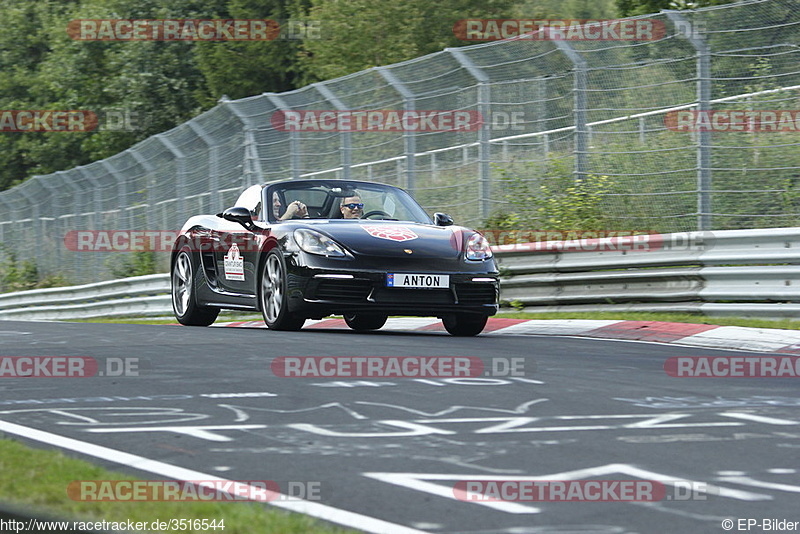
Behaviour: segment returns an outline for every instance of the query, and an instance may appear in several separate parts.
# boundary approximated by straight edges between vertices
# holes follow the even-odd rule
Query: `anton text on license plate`
[[[394,273],[387,273],[387,287],[418,288],[449,288],[449,275],[431,274]]]

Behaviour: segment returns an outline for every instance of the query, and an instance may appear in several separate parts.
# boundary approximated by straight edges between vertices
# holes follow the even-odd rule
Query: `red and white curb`
[[[583,320],[533,320],[496,317],[490,318],[483,333],[497,335],[539,335],[570,336],[669,343],[699,347],[796,354],[800,354],[800,330],[790,330],[647,321]],[[445,332],[444,327],[438,318],[390,318],[381,330],[388,331],[420,331]],[[303,329],[320,329],[349,330],[343,319],[308,320]],[[242,322],[218,323],[214,327],[267,328],[262,321],[246,321]]]

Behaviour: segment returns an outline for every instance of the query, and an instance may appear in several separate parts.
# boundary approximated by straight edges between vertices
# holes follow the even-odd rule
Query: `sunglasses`
[[[359,209],[363,209],[364,205],[363,203],[349,203],[347,204],[343,204],[343,206],[349,208],[350,210]]]

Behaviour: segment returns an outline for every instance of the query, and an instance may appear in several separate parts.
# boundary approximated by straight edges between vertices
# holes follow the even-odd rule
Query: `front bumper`
[[[366,270],[334,270],[303,267],[289,267],[289,310],[311,317],[322,317],[333,314],[370,313],[415,316],[442,316],[457,313],[468,313],[488,316],[496,314],[498,310],[499,281],[496,273],[426,271],[432,274],[447,274],[450,278],[449,288],[435,289],[415,289],[386,287],[386,272]],[[389,272],[427,272],[419,270],[410,271],[397,268]]]

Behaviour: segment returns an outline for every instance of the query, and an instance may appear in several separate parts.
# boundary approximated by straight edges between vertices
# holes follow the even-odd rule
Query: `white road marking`
[[[717,486],[679,477],[671,476],[638,468],[628,464],[608,464],[599,466],[558,473],[533,476],[502,476],[503,481],[580,480],[611,475],[624,475],[650,481],[656,481],[667,485],[696,488],[694,491],[712,494],[744,501],[757,501],[772,500],[772,496]],[[498,475],[446,474],[371,472],[364,472],[364,476],[392,484],[452,499],[457,501],[452,482],[465,480],[474,481],[497,481]],[[540,508],[515,502],[477,501],[473,503],[509,513],[522,514],[535,514],[540,512]],[[452,483],[447,485],[440,484],[445,481]]]
[[[0,432],[4,432],[108,461],[130,466],[135,469],[153,473],[174,480],[201,480],[229,482],[227,479],[153,460],[140,456],[43,431],[0,420]],[[349,527],[373,533],[425,534],[419,530],[392,523],[375,518],[321,504],[298,499],[294,500],[282,500],[278,499],[267,503],[273,506],[300,513]],[[253,492],[257,488],[246,488],[248,492]]]
[[[267,425],[214,425],[212,426],[172,426],[150,427],[117,428],[103,429],[87,429],[86,432],[99,433],[147,432],[172,432],[210,441],[221,442],[234,441],[229,437],[218,433],[210,432],[213,430],[241,430],[241,431],[267,428]]]
[[[726,476],[717,478],[722,481],[762,488],[795,493],[800,493],[800,486],[786,484],[774,483],[760,481],[744,476]]]
[[[762,416],[746,413],[736,413],[729,412],[725,413],[720,413],[720,415],[735,418],[776,425],[798,425],[797,421]]]

